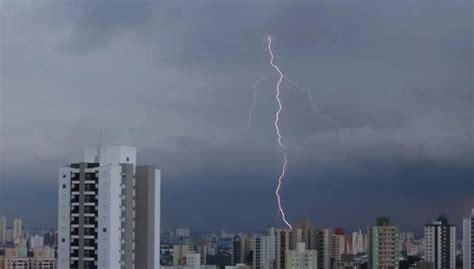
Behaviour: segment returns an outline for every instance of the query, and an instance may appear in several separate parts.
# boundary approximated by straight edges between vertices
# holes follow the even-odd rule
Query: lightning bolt
[[[275,191],[275,194],[277,198],[277,205],[283,221],[291,230],[292,228],[291,224],[287,221],[284,210],[281,203],[281,199],[280,192],[283,180],[285,176],[288,165],[288,161],[286,152],[284,144],[282,142],[282,137],[279,125],[280,115],[283,108],[282,103],[280,99],[280,87],[282,82],[285,77],[278,66],[273,62],[274,56],[271,46],[272,44],[272,40],[270,36],[267,37],[268,43],[267,48],[269,52],[270,56],[270,64],[275,71],[279,74],[279,78],[276,87],[276,95],[275,97],[278,104],[278,109],[275,115],[275,119],[274,124],[277,136],[277,141],[283,153],[283,164],[280,176],[279,175],[277,187]]]
[[[265,77],[270,74],[274,73],[274,71],[270,71],[261,75],[255,82],[252,87],[253,95],[253,100],[248,116],[248,120],[246,128],[241,131],[240,134],[243,134],[249,130],[252,122],[252,116],[257,104],[257,88],[256,88]]]
[[[280,98],[281,92],[281,86],[284,80],[293,85],[296,89],[301,90],[306,92],[310,104],[315,115],[320,118],[327,121],[336,127],[338,130],[340,142],[342,144],[344,139],[341,125],[330,117],[320,112],[313,99],[312,93],[320,91],[305,88],[286,77],[277,64],[274,63],[275,56],[272,50],[272,38],[267,35],[267,47],[270,57],[270,66],[278,73],[279,77],[276,86],[276,93],[275,98],[278,104],[278,108],[275,114],[275,119],[274,124],[276,132],[278,145],[281,149],[283,156],[283,162],[280,176],[278,178],[278,183],[275,192],[277,200],[277,206],[283,222],[292,230],[292,226],[286,218],[285,212],[282,205],[280,192],[284,178],[285,178],[288,165],[288,160],[285,146],[282,141],[282,136],[279,124],[280,119],[280,115],[283,109],[283,106]]]

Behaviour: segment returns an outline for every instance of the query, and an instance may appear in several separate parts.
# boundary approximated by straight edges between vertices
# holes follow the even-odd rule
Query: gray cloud
[[[306,214],[327,225],[345,222],[363,225],[377,214],[392,214],[407,227],[414,224],[404,221],[403,214],[420,222],[444,208],[458,218],[474,195],[468,188],[472,174],[473,101],[472,96],[472,5],[469,1],[443,2],[303,2],[195,2],[113,2],[92,0],[83,2],[62,1],[31,4],[8,2],[1,8],[1,163],[0,204],[14,202],[22,209],[32,205],[34,195],[54,196],[56,167],[79,159],[82,146],[99,143],[99,130],[104,129],[105,143],[138,145],[140,161],[162,167],[164,175],[164,226],[192,225],[200,229],[237,226],[249,228],[276,223],[272,193],[280,159],[273,129],[275,77],[269,77],[258,87],[258,103],[251,128],[245,135],[238,134],[245,126],[251,99],[251,86],[260,74],[269,70],[264,38],[268,33],[274,37],[278,62],[289,77],[306,87],[321,90],[312,96],[321,111],[338,121],[344,128],[345,144],[339,145],[336,127],[314,116],[304,93],[285,83],[283,90],[285,106],[282,116],[283,133],[291,160],[285,197],[293,219]],[[368,211],[358,223],[352,221],[354,209],[346,205],[352,204]],[[54,199],[47,198],[43,211],[54,212]],[[390,197],[386,211],[375,202],[384,197]],[[184,199],[203,210],[198,211],[176,202]],[[334,210],[343,212],[347,219],[334,216]],[[215,226],[206,223],[205,219],[217,219]],[[216,207],[216,201],[227,206],[221,210]],[[248,218],[245,222],[229,212]],[[192,212],[206,212],[203,218]],[[2,208],[9,216],[15,213]],[[407,209],[415,201],[418,206]],[[35,191],[37,184],[45,187]]]

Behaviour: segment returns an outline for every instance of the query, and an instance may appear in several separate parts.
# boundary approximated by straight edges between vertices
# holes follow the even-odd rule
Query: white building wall
[[[155,226],[154,237],[154,245],[153,249],[154,253],[153,257],[154,269],[160,269],[160,230],[161,223],[160,225],[161,217],[161,172],[159,169],[155,169],[155,182],[154,189],[155,187],[154,206],[155,204],[154,213],[154,222]]]
[[[121,250],[121,177],[121,166],[117,165],[111,165],[109,166],[103,166],[99,167],[99,183],[98,216],[98,267],[101,269],[113,269],[120,268]]]
[[[71,183],[70,185],[72,168],[63,167],[59,169],[58,192],[59,192],[58,197],[58,268],[65,269],[70,269],[70,205]]]

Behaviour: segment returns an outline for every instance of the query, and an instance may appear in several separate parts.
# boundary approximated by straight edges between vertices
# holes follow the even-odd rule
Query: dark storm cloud
[[[366,225],[378,214],[392,215],[403,226],[413,228],[432,218],[440,210],[448,210],[458,220],[473,200],[472,142],[472,3],[467,2],[358,2],[354,1],[318,2],[202,2],[59,1],[30,4],[7,2],[2,9],[1,69],[2,73],[1,205],[15,201],[19,208],[48,211],[51,226],[54,222],[55,179],[57,167],[80,159],[82,146],[99,143],[99,130],[104,129],[104,142],[139,146],[139,162],[156,165],[163,169],[163,222],[166,227],[188,225],[201,229],[225,227],[251,229],[277,223],[272,191],[281,161],[273,129],[275,76],[267,77],[258,88],[258,103],[250,130],[244,136],[238,133],[246,126],[247,110],[251,103],[251,86],[261,73],[270,71],[264,37],[270,33],[275,41],[276,59],[288,76],[304,86],[322,91],[312,94],[319,109],[339,122],[344,128],[344,143],[340,145],[337,129],[327,121],[315,118],[304,93],[285,82],[282,95],[285,105],[282,117],[283,134],[290,158],[289,174],[284,187],[284,196],[291,220],[307,215],[322,224],[353,223],[354,227]],[[41,210],[32,203],[35,195],[48,198]],[[0,206],[0,214],[15,215],[10,209]]]

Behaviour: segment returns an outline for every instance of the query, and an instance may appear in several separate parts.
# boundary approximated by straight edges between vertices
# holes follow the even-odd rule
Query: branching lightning
[[[280,193],[284,179],[286,175],[288,166],[288,159],[285,145],[282,141],[283,139],[280,125],[280,115],[283,110],[283,104],[281,98],[281,85],[285,81],[292,85],[297,89],[303,91],[307,94],[308,100],[315,116],[328,122],[336,127],[338,131],[340,143],[342,144],[344,139],[341,125],[330,117],[320,112],[313,99],[312,92],[323,92],[318,90],[304,88],[288,78],[281,70],[279,66],[274,61],[276,56],[272,49],[272,38],[267,35],[267,48],[270,58],[269,63],[273,70],[273,71],[262,74],[254,84],[252,88],[253,92],[253,102],[248,115],[248,123],[245,129],[240,132],[242,134],[248,131],[252,122],[252,115],[257,104],[257,91],[256,89],[260,82],[268,75],[276,72],[279,77],[276,86],[276,92],[275,99],[278,105],[278,109],[275,113],[274,125],[276,133],[278,146],[279,146],[282,152],[282,167],[275,192],[279,214],[281,215],[282,220],[290,230],[292,226],[286,218],[285,211],[282,205],[281,197]]]
[[[313,100],[312,93],[313,92],[322,92],[315,90],[309,89],[302,87],[296,83],[285,76],[284,79],[291,84],[296,88],[300,90],[305,91],[308,97],[308,99],[315,115],[316,116],[322,119],[327,121],[336,127],[338,131],[340,144],[344,144],[344,134],[341,125],[336,121],[330,117],[320,112]]]
[[[248,118],[248,122],[246,128],[241,131],[240,133],[242,134],[248,131],[250,128],[252,121],[252,116],[257,104],[257,87],[264,78],[268,75],[274,73],[274,71],[270,71],[261,75],[255,82],[252,87],[253,95],[253,102],[249,111]]]

